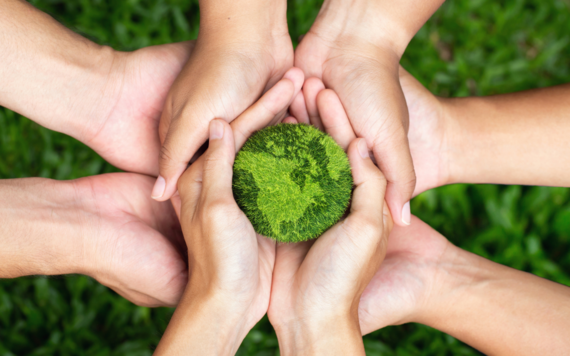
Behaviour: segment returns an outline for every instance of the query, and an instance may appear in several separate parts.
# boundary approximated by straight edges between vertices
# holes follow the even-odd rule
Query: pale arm
[[[105,100],[117,94],[109,79],[109,74],[113,68],[114,53],[112,49],[100,46],[78,35],[61,25],[48,15],[36,9],[25,1],[15,0],[6,0],[0,6],[0,104],[25,116],[48,128],[67,134],[81,140],[89,135],[89,124],[95,126],[96,122],[89,122],[90,118],[107,116],[112,109],[106,106]]]
[[[497,96],[444,99],[447,131],[446,137],[449,142],[449,169],[451,182],[513,184],[557,186],[570,186],[570,113],[570,84]]]
[[[561,355],[570,353],[570,288],[490,261],[451,245],[445,252],[440,265],[441,271],[435,278],[444,286],[432,294],[425,310],[421,312],[415,321],[425,324],[452,335],[486,354],[495,355]]]
[[[46,179],[32,178],[28,179],[4,180],[0,183],[0,249],[0,278],[13,278],[37,274],[42,275],[53,275],[84,272],[84,266],[83,246],[81,236],[82,216],[77,213],[78,205],[74,203],[76,192],[72,185],[66,182],[59,182]]]

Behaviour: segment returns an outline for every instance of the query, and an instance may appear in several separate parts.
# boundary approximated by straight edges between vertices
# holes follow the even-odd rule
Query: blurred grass
[[[507,0],[502,2],[487,0],[456,0],[446,3],[420,31],[411,43],[401,63],[434,93],[443,96],[488,95],[570,82],[570,0]],[[89,278],[81,276],[51,278],[34,277],[0,281],[0,356],[25,355],[112,355],[139,356],[151,354],[171,316],[171,309],[151,309],[134,306]],[[505,265],[527,271],[570,286],[570,194],[568,189],[539,187],[454,185],[429,191],[413,200],[412,211],[461,247]],[[131,50],[150,45],[190,39],[197,37],[199,16],[197,0],[76,0],[31,0],[33,4],[52,15],[67,26],[97,42],[123,50]],[[49,131],[5,109],[0,108],[0,179],[39,176],[57,179],[72,179],[116,170],[88,148],[69,137]],[[365,337],[367,355],[479,355],[476,351],[451,337],[425,326],[409,324],[383,329]],[[276,336],[265,318],[247,337],[240,350],[239,355],[278,355]],[[289,0],[289,20],[291,36],[295,40],[309,29],[322,0]]]

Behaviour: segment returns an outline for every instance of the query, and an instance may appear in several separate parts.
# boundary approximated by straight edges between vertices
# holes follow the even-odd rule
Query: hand
[[[408,138],[417,179],[413,197],[427,190],[451,183],[449,171],[449,161],[448,152],[452,146],[448,141],[450,121],[446,113],[448,109],[445,100],[434,96],[404,69],[400,65],[400,82],[405,96],[410,119]],[[311,78],[306,81],[303,89],[305,102],[314,111],[312,116],[322,123],[325,130],[342,146],[346,148],[350,142],[356,138],[356,134],[353,129],[338,95],[331,89],[325,89],[322,81],[316,78]],[[305,118],[309,112],[296,110],[295,115]]]
[[[109,109],[86,122],[84,133],[80,136],[80,140],[92,148],[106,160],[117,167],[127,171],[142,173],[154,176],[158,176],[158,159],[160,148],[158,129],[161,114],[170,87],[186,62],[194,46],[194,41],[143,48],[132,53],[115,52],[112,69],[108,80],[109,94],[103,96],[98,106]]]
[[[172,199],[175,210],[179,214],[188,248],[191,277],[187,289],[155,354],[234,354],[247,333],[263,316],[268,308],[275,255],[275,242],[257,234],[250,222],[234,200],[232,189],[233,161],[237,152],[253,132],[284,116],[293,98],[300,90],[304,79],[301,70],[293,68],[259,100],[229,125],[223,120],[210,121],[208,150],[183,175],[178,183],[178,193]]]
[[[148,197],[152,184],[152,178],[132,173],[118,173],[90,177],[69,181],[57,181],[40,178],[2,180],[0,186],[0,246],[0,278],[13,278],[30,275],[58,275],[75,273],[89,275],[136,304],[147,306],[175,306],[180,298],[187,281],[187,265],[180,251],[185,251],[180,225],[171,204],[157,203]]]
[[[396,226],[389,237],[386,256],[380,267],[366,288],[360,300],[359,313],[360,326],[363,335],[384,327],[422,320],[422,312],[428,309],[428,305],[432,299],[437,299],[438,291],[442,290],[442,285],[446,279],[445,275],[447,270],[442,256],[449,249],[457,249],[448,240],[418,218],[412,216],[412,226],[407,229]]]
[[[159,130],[162,146],[160,157],[160,174],[152,194],[153,198],[162,201],[167,200],[175,193],[178,179],[185,170],[194,155],[207,138],[209,121],[217,117],[229,122],[233,120],[257,100],[263,92],[272,87],[293,65],[293,48],[288,32],[286,20],[286,1],[268,2],[262,6],[239,3],[229,1],[205,2],[201,9],[201,21],[200,34],[191,57],[171,89],[163,111]]]
[[[409,203],[415,186],[415,175],[407,139],[408,121],[408,114],[405,100],[398,77],[398,64],[400,56],[389,44],[379,40],[377,44],[372,44],[373,39],[368,36],[360,37],[361,33],[352,33],[355,27],[367,28],[365,24],[338,25],[338,16],[331,16],[333,4],[324,9],[309,32],[304,36],[295,53],[295,65],[303,70],[307,78],[314,77],[321,79],[324,85],[321,89],[328,88],[333,89],[338,95],[347,112],[351,125],[358,137],[365,138],[368,146],[386,177],[388,182],[386,200],[396,223],[402,225],[408,225],[410,217]],[[307,120],[317,127],[324,129],[315,106],[307,101],[308,117],[297,114],[303,106],[303,98],[297,98],[292,109],[293,115],[302,122]],[[304,95],[313,95],[305,89]]]
[[[74,137],[92,148],[112,164],[124,170],[157,176],[160,147],[158,124],[168,91],[190,55],[194,42],[189,42],[150,47],[130,53],[119,52],[105,46],[98,45],[69,30],[25,1],[8,1],[3,3],[0,18],[0,56],[2,64],[0,68],[0,105],[15,111],[45,127]]]
[[[313,243],[278,244],[268,316],[277,333],[282,354],[364,354],[358,317],[358,304],[363,291],[383,260],[386,250],[387,238],[392,226],[390,213],[384,201],[386,179],[370,159],[366,143],[363,139],[353,140],[348,149],[355,185],[350,212],[347,218],[334,226]]]
[[[154,180],[150,177],[128,173],[115,173],[78,179],[72,183],[76,192],[76,200],[75,205],[79,205],[82,224],[81,231],[84,235],[82,250],[85,262],[83,273],[89,275],[131,301],[138,305],[155,307],[160,306],[175,306],[180,299],[188,279],[188,270],[184,257],[185,247],[178,220],[170,203],[158,203],[148,197]]]

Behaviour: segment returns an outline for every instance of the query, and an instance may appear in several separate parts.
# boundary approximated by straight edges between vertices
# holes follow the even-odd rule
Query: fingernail
[[[368,148],[365,139],[360,139],[359,143],[358,144],[358,150],[362,158],[370,158]]]
[[[224,132],[224,128],[222,123],[216,120],[212,120],[210,124],[210,140],[221,139],[223,136]]]
[[[151,196],[154,199],[161,198],[164,194],[166,186],[166,182],[164,178],[161,176],[159,176],[156,181],[152,191]]]
[[[407,225],[410,225],[411,223],[411,216],[410,203],[408,200],[408,202],[404,204],[402,211],[402,222]]]

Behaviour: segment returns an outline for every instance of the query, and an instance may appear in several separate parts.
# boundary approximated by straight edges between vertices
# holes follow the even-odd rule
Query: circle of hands
[[[410,215],[409,202],[414,195],[447,183],[445,118],[440,101],[400,66],[397,51],[347,39],[342,35],[332,36],[334,24],[318,19],[294,52],[287,28],[251,39],[222,42],[215,31],[190,42],[153,46],[129,53],[116,52],[107,85],[108,94],[98,104],[107,111],[94,118],[78,137],[114,166],[129,172],[83,178],[73,181],[86,229],[98,233],[84,242],[85,264],[81,270],[140,306],[176,306],[186,292],[198,299],[213,289],[229,297],[234,305],[248,311],[242,316],[250,328],[266,313],[277,330],[300,321],[291,315],[326,323],[327,319],[348,313],[358,320],[363,335],[385,326],[416,320],[423,304],[427,303],[438,282],[438,261],[452,244],[424,223]],[[253,131],[280,122],[312,124],[331,135],[349,156],[356,186],[349,215],[314,242],[278,245],[256,233],[235,202],[231,190],[232,163],[236,152]],[[209,138],[208,152],[200,156],[196,153]]]
[[[294,53],[288,34],[246,49],[209,48],[207,43],[188,42],[151,47],[121,55],[112,80],[121,89],[104,120],[94,123],[84,141],[113,165],[130,172],[77,179],[79,191],[88,191],[96,203],[98,229],[106,231],[93,249],[103,257],[93,276],[136,304],[148,306],[176,306],[186,289],[190,270],[191,282],[209,284],[200,278],[212,278],[234,301],[252,304],[247,317],[252,327],[267,312],[275,326],[288,322],[289,310],[296,309],[307,315],[330,313],[331,309],[359,300],[356,306],[363,335],[387,325],[408,322],[426,300],[436,280],[438,260],[449,245],[446,239],[415,217],[405,216],[404,205],[412,196],[446,183],[444,118],[439,100],[396,63],[386,64],[351,50],[345,58],[338,43],[323,40],[316,28],[306,35]],[[233,199],[231,188],[231,168],[235,153],[253,131],[280,122],[313,124],[331,135],[350,157],[356,184],[350,215],[314,242],[280,246],[256,233]],[[212,147],[186,170],[193,156],[215,128],[225,133],[222,142]],[[156,183],[150,200],[153,177],[168,177]]]

